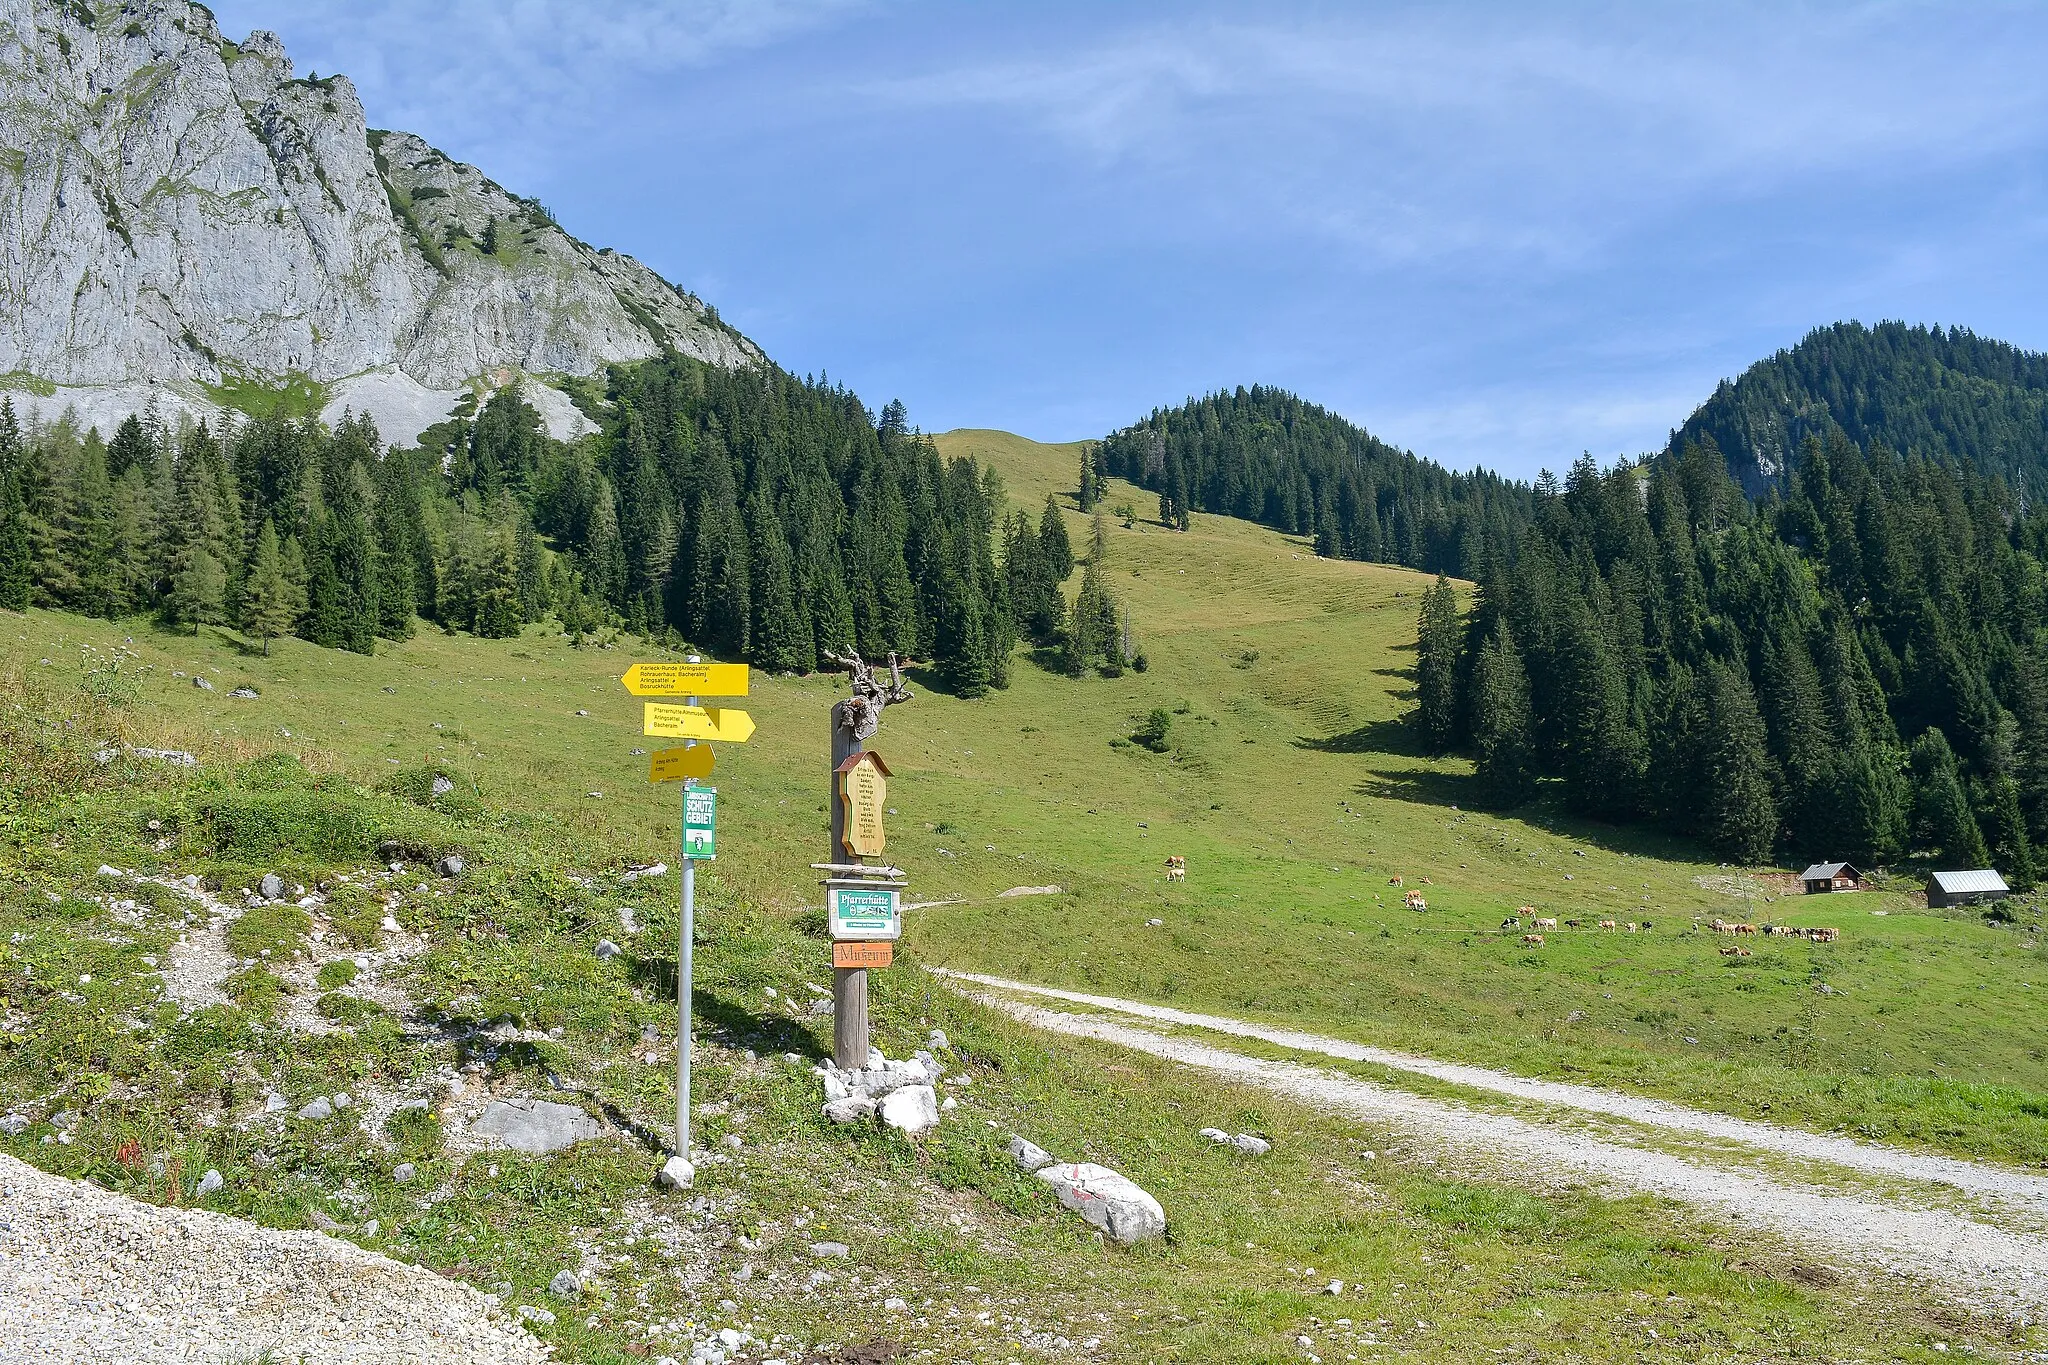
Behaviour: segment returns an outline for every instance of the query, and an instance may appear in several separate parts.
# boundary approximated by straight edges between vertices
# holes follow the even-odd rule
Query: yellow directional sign
[[[692,747],[677,747],[658,751],[650,755],[650,781],[657,783],[707,778],[714,768],[713,751],[705,744]]]
[[[713,708],[649,702],[645,704],[643,733],[650,736],[744,743],[757,727],[746,711],[729,708]]]
[[[628,692],[636,696],[744,696],[749,694],[750,672],[746,664],[668,662],[643,662],[631,665],[621,679]]]

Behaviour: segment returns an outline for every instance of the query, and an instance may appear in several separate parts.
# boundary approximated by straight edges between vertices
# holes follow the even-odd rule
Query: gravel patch
[[[1301,1064],[1258,1059],[1183,1037],[1170,1037],[1112,1020],[1071,1015],[995,996],[978,995],[980,1001],[1036,1028],[1122,1045],[1286,1096],[1324,1110],[1398,1126],[1468,1164],[1509,1179],[1547,1176],[1668,1198],[1711,1211],[1737,1224],[1773,1233],[1818,1254],[1921,1279],[1937,1291],[1980,1307],[1992,1306],[2032,1316],[2048,1303],[2048,1237],[1997,1228],[1953,1213],[1871,1195],[1839,1193],[1593,1137],[1588,1133],[1427,1097]],[[1016,987],[1044,994],[1064,994],[1037,987]]]
[[[425,1359],[440,1365],[520,1365],[547,1360],[549,1348],[499,1316],[496,1301],[474,1289],[317,1232],[271,1230],[211,1212],[162,1208],[48,1174],[0,1154],[0,1344],[0,1357],[41,1362],[173,1362],[268,1358],[279,1363],[350,1361],[365,1365],[407,1365]]]

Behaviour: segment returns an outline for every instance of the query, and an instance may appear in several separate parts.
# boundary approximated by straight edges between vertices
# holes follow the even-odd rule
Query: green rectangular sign
[[[828,916],[830,937],[836,941],[873,941],[898,939],[901,933],[900,893],[896,889],[875,887],[832,886],[828,888]]]
[[[684,815],[682,857],[695,860],[715,860],[716,788],[689,787],[684,790]]]

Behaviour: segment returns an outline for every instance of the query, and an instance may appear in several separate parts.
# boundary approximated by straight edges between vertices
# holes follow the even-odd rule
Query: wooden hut
[[[1927,893],[1929,907],[1939,908],[1998,900],[2010,894],[2010,887],[1996,870],[1983,869],[1932,873]]]
[[[1860,872],[1847,862],[1816,863],[1800,874],[1807,894],[1815,894],[1860,889]]]

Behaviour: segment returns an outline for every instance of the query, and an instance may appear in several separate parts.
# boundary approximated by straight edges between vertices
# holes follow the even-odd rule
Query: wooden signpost
[[[849,669],[853,696],[834,704],[831,719],[830,851],[826,862],[815,866],[832,874],[826,881],[834,941],[834,1053],[836,1065],[845,1071],[866,1068],[869,1049],[867,970],[889,965],[893,959],[892,941],[900,934],[902,872],[868,864],[886,847],[882,819],[888,769],[864,744],[878,732],[884,707],[911,699],[895,656],[890,657],[891,681],[883,683],[853,649],[841,654],[825,650],[826,660]]]
[[[745,710],[699,707],[699,695],[745,696],[751,679],[747,665],[710,663],[692,655],[686,662],[635,663],[620,680],[632,696],[682,697],[682,704],[646,703],[642,728],[646,735],[684,739],[684,745],[649,755],[649,778],[652,783],[682,781],[682,908],[677,966],[678,1013],[676,1156],[663,1171],[679,1187],[694,1182],[690,1138],[693,984],[694,894],[696,861],[716,858],[716,790],[695,785],[713,771],[713,755],[700,741],[746,742],[756,727]]]

